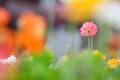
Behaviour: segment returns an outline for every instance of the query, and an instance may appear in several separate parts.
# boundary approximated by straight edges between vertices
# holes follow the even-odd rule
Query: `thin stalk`
[[[89,35],[88,38],[88,54],[92,53],[91,52],[91,49],[90,51],[91,47],[91,40]]]
[[[91,38],[91,53],[93,50],[93,37],[89,37]]]

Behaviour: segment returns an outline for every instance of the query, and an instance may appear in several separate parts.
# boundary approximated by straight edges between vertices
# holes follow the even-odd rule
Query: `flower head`
[[[26,11],[22,13],[18,19],[17,23],[18,27],[17,39],[16,43],[17,41],[17,44],[21,46],[24,51],[25,49],[25,52],[29,50],[33,52],[38,52],[44,49],[45,44],[46,40],[46,21],[44,17],[37,14],[33,12],[29,11]],[[34,22],[31,21],[33,20]]]
[[[114,58],[110,60],[109,60],[107,64],[111,67],[109,68],[116,68],[117,64],[116,66],[116,60],[118,59]]]
[[[93,15],[97,12],[95,11],[99,11],[97,10],[97,6],[104,3],[105,2],[107,1],[105,0],[60,0],[62,3],[63,4],[61,8],[61,11],[58,11],[61,13],[59,13],[62,17],[62,18],[66,20],[66,19],[73,22],[77,22],[77,23],[81,21],[84,21],[90,19],[91,16],[95,16]]]
[[[93,55],[99,55],[101,53],[97,50],[94,50],[93,53]]]
[[[95,36],[97,31],[97,25],[91,22],[86,22],[86,24],[85,22],[81,28],[80,27],[81,35],[84,36]]]
[[[115,68],[119,66],[120,66],[120,59],[118,58],[114,58],[110,60],[109,60],[107,64],[111,67],[109,68]]]
[[[8,24],[10,20],[11,16],[10,12],[5,8],[4,7],[0,7],[0,26],[1,28],[6,27],[7,27]]]
[[[12,55],[6,59],[0,59],[0,63],[7,64],[7,63],[12,64],[16,62],[16,57],[13,55]]]
[[[105,60],[106,58],[107,57],[98,50],[94,50],[93,53],[94,56],[98,56],[101,55],[102,60]]]

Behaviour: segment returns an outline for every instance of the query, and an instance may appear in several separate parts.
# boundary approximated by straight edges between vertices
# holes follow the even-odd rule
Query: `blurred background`
[[[94,38],[94,48],[103,51],[107,50],[110,54],[115,56],[120,54],[115,54],[116,52],[119,53],[120,43],[120,0],[0,0],[0,48],[0,52],[1,56],[5,57],[5,56],[1,54],[2,53],[10,54],[23,53],[23,52],[27,54],[30,51],[36,51],[40,49],[40,50],[44,47],[51,49],[56,55],[57,59],[67,53],[80,53],[82,49],[86,49],[87,42],[87,38],[85,37],[81,37],[80,32],[80,28],[84,22],[91,21],[97,24],[99,29],[97,34]],[[8,43],[10,43],[10,47],[8,47]],[[7,34],[8,38],[5,38]]]

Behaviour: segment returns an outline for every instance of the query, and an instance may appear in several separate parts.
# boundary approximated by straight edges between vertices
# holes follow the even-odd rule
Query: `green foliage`
[[[57,80],[58,73],[56,69],[52,67],[53,62],[54,58],[54,57],[51,51],[47,50],[44,51],[38,55],[30,56],[26,56],[22,58],[21,59],[18,64],[18,68],[19,66],[18,70],[19,70],[17,75],[18,77],[18,79],[16,80]]]
[[[100,56],[95,57],[91,55],[87,54],[83,55],[77,56],[71,56],[69,60],[65,63],[62,69],[63,69],[63,73],[64,79],[61,80],[107,80],[103,78],[106,78],[104,77],[107,72],[107,71],[104,70],[104,64],[100,57]]]
[[[120,68],[118,67],[114,69],[109,68],[109,65],[108,67],[107,62],[101,59],[102,55],[92,56],[94,55],[83,52],[80,54],[75,54],[67,55],[68,58],[61,62],[56,64],[55,62],[54,55],[51,51],[46,49],[39,55],[29,56],[22,57],[18,64],[18,74],[16,74],[17,78],[17,80],[120,80]]]

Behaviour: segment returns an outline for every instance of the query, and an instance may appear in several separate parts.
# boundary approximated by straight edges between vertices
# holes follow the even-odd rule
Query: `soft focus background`
[[[120,80],[120,22],[120,0],[0,0],[0,80]],[[80,33],[80,29],[84,22],[92,22],[96,24],[98,28],[98,32],[94,37],[94,48],[93,52],[87,48],[88,44],[87,36],[83,37]]]
[[[3,8],[7,9],[8,12],[2,14],[2,9],[0,13],[0,14],[4,21],[4,16],[8,15],[9,12],[10,19],[9,16],[5,19],[9,21],[5,23],[2,22],[2,18],[0,23],[4,23],[1,26],[5,25],[7,29],[12,30],[12,31],[15,36],[17,31],[18,32],[20,31],[19,27],[25,27],[21,25],[27,21],[31,24],[26,23],[27,27],[28,26],[25,30],[25,32],[26,36],[22,38],[24,38],[23,43],[19,42],[17,42],[22,44],[19,44],[24,46],[17,47],[17,52],[19,52],[27,48],[31,49],[36,49],[38,45],[35,39],[32,41],[33,38],[26,38],[27,34],[27,31],[34,34],[35,37],[38,34],[33,32],[33,28],[30,27],[35,27],[35,24],[40,24],[35,21],[40,21],[31,17],[32,18],[30,18],[29,11],[32,12],[38,16],[39,15],[45,19],[45,24],[46,28],[45,29],[45,33],[43,33],[44,39],[39,45],[42,45],[52,50],[55,54],[57,58],[61,57],[65,54],[70,52],[75,53],[77,53],[81,51],[81,49],[86,49],[87,39],[86,37],[81,37],[79,28],[81,27],[84,22],[91,21],[97,24],[99,29],[99,30],[96,37],[95,35],[94,42],[94,47],[103,51],[107,48],[110,50],[114,50],[111,52],[115,52],[119,53],[119,49],[120,47],[119,43],[120,33],[120,0],[0,0],[0,7]],[[2,32],[0,32],[0,42],[4,36]],[[30,51],[29,50],[25,50],[26,53]],[[16,40],[12,42],[15,44]],[[28,11],[28,13],[24,14],[24,13]],[[21,19],[22,13],[24,17],[22,17]],[[1,51],[3,50],[1,46]],[[41,29],[41,25],[39,25],[40,27]],[[5,34],[9,34],[11,33],[7,33]],[[24,16],[29,16],[27,17]],[[42,32],[41,30],[40,33]]]

